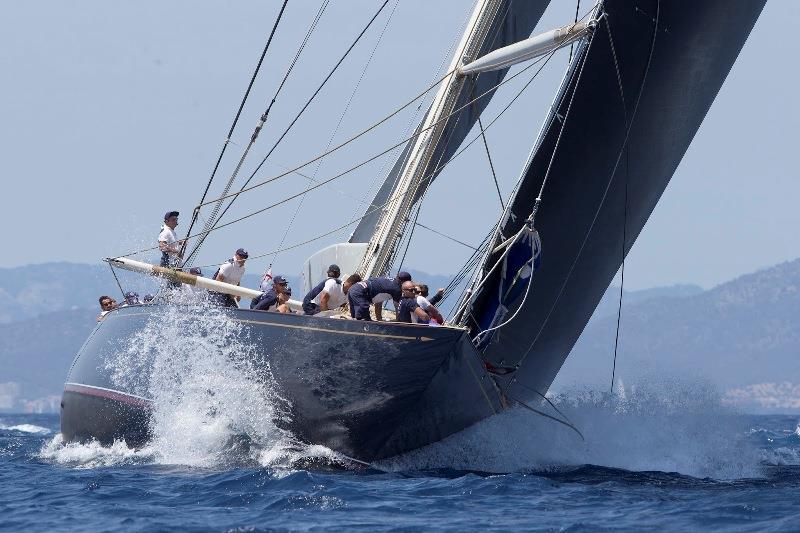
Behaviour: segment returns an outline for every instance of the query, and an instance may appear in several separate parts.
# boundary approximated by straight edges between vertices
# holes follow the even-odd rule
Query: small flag
[[[273,279],[271,265],[270,265],[266,272],[265,272],[260,286],[262,291],[267,291],[272,280]]]

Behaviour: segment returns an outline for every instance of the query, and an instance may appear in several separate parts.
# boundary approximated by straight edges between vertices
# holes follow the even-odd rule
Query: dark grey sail
[[[486,39],[478,56],[482,56],[492,51],[529,37],[551,0],[502,0]],[[439,167],[451,157],[459,147],[495,93],[491,92],[448,119],[441,140],[431,160],[433,168]],[[355,243],[369,242],[381,217],[381,210],[374,208],[384,204],[391,194],[399,174],[403,169],[409,153],[414,143],[414,139],[409,141],[368,207],[365,215],[355,229],[348,242]],[[508,69],[484,73],[468,82],[461,90],[455,108],[459,109],[477,96],[489,91],[502,81]],[[415,191],[414,201],[418,200],[424,191],[424,187]]]
[[[594,33],[584,41],[564,83],[531,160],[504,217],[495,245],[519,231],[531,213],[545,176],[549,172],[535,224],[542,241],[541,261],[521,309],[529,278],[498,268],[487,278],[462,321],[470,327],[473,338],[490,325],[499,305],[507,306],[505,321],[519,308],[519,313],[509,323],[480,337],[480,347],[488,368],[508,377],[498,379],[514,396],[530,398],[546,392],[655,206],[698,129],[761,12],[765,1],[691,0],[608,0],[602,4],[602,17]],[[496,263],[503,251],[498,251],[486,259],[485,269]],[[518,286],[499,290],[503,282],[515,278]],[[498,302],[498,294],[514,295],[514,301]]]

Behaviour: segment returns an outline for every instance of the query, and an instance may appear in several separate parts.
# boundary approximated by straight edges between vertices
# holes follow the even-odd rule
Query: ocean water
[[[199,303],[191,298],[163,310],[164,314],[130,338],[107,364],[119,386],[154,399],[151,443],[135,450],[120,442],[104,447],[97,443],[63,444],[57,415],[0,415],[0,528],[5,530],[64,531],[143,531],[418,530],[546,530],[659,529],[800,530],[800,416],[757,416],[738,414],[723,406],[713,389],[701,383],[675,379],[621,386],[613,394],[587,390],[568,391],[551,399],[582,434],[522,409],[511,409],[431,446],[371,465],[357,464],[322,446],[305,445],[273,424],[286,406],[271,386],[269,373],[253,371],[257,356],[237,323],[213,307],[201,318],[180,307]]]
[[[797,416],[752,416],[702,412],[644,405],[606,406],[584,398],[562,407],[584,433],[585,442],[573,433],[535,419],[528,412],[512,411],[414,454],[368,467],[349,464],[323,448],[291,446],[256,450],[232,440],[213,450],[209,434],[219,429],[195,427],[196,434],[180,438],[203,445],[180,444],[178,456],[164,440],[150,447],[133,451],[120,442],[106,448],[97,444],[65,445],[61,442],[57,415],[0,415],[0,527],[10,530],[151,531],[249,531],[366,529],[516,530],[691,529],[800,531],[800,433]]]

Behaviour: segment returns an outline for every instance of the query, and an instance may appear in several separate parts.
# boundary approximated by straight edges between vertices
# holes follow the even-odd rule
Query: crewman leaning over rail
[[[401,284],[407,281],[411,281],[411,275],[406,272],[398,272],[397,276],[390,278],[383,277],[370,279],[356,283],[350,288],[348,294],[351,316],[357,320],[371,320],[370,307],[374,306],[377,321],[382,321],[382,307],[384,302],[391,299],[395,302],[395,308],[399,305],[402,295]]]

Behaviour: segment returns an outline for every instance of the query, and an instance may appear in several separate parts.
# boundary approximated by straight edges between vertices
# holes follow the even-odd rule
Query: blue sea
[[[612,401],[590,393],[555,399],[560,408],[584,436],[523,410],[511,410],[436,444],[403,457],[368,466],[353,464],[322,447],[289,445],[277,438],[266,444],[242,446],[233,429],[203,422],[195,428],[188,422],[175,431],[158,436],[152,445],[135,451],[121,442],[105,447],[96,443],[63,445],[57,415],[0,415],[0,525],[4,530],[117,531],[444,530],[640,530],[647,528],[674,530],[800,531],[800,417],[785,415],[744,415],[729,411],[711,397],[684,389],[659,391]]]

